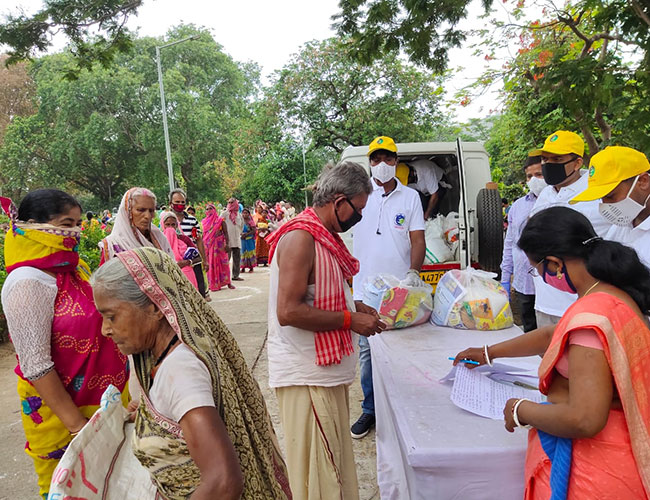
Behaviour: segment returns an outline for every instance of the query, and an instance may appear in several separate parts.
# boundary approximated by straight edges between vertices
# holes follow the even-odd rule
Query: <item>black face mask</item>
[[[345,198],[345,200],[350,206],[353,210],[353,214],[347,219],[343,221],[338,217],[338,212],[335,207],[335,213],[337,220],[342,232],[346,232],[355,225],[362,219],[362,214],[358,213],[356,209],[349,199]]]
[[[549,163],[551,162],[542,163],[542,171],[545,182],[549,185],[553,186],[561,183],[565,181],[571,174],[567,175],[566,172],[565,166],[570,163],[576,160],[578,158],[574,158],[564,163]]]

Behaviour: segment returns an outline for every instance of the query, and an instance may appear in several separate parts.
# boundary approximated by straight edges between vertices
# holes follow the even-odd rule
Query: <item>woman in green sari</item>
[[[114,341],[122,353],[133,355],[135,373],[141,388],[141,399],[135,418],[134,454],[149,472],[161,495],[172,500],[190,498],[194,500],[212,498],[291,499],[285,465],[280,453],[263,397],[247,366],[235,339],[213,309],[206,303],[170,257],[156,249],[146,247],[121,253],[100,268],[91,278],[97,308],[104,318],[102,333]]]

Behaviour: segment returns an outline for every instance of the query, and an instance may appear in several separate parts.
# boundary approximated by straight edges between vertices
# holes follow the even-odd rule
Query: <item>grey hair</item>
[[[100,289],[108,295],[109,297],[130,303],[136,307],[143,308],[150,304],[151,301],[146,294],[142,291],[120,259],[116,258],[112,258],[93,273],[90,279],[91,287],[96,290]]]
[[[313,205],[317,207],[321,207],[334,201],[337,197],[342,195],[351,198],[362,193],[370,194],[373,188],[367,172],[360,164],[349,161],[344,161],[335,165],[327,164],[319,176],[314,186]]]
[[[174,188],[176,189],[171,190],[169,194],[169,203],[171,203],[173,195],[176,194],[181,194],[187,201],[187,195],[185,191],[183,189],[179,188]]]

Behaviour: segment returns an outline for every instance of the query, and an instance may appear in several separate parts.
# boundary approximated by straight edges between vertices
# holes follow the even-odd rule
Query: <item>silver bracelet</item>
[[[530,401],[529,399],[525,398],[521,398],[514,404],[513,409],[513,418],[516,425],[521,428],[530,429],[531,425],[526,424],[526,425],[521,424],[519,420],[517,412],[520,405],[523,401]]]
[[[488,366],[492,367],[493,365],[492,359],[491,361],[488,354],[488,346],[486,345],[484,345],[484,357],[486,362]]]

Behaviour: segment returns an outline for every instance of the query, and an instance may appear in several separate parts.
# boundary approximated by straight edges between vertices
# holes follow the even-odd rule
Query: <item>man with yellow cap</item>
[[[419,271],[423,263],[425,254],[424,221],[422,206],[419,195],[416,191],[404,185],[396,179],[396,167],[398,163],[397,146],[391,137],[381,136],[374,139],[369,146],[368,153],[373,190],[369,196],[360,222],[354,227],[353,254],[360,262],[360,271],[353,279],[353,294],[356,303],[363,302],[366,279],[373,277],[380,273],[390,274],[413,283],[419,283]],[[362,403],[362,414],[351,429],[352,437],[358,439],[364,437],[375,424],[374,401],[370,347],[367,338],[360,336],[359,344],[360,374],[364,399]]]
[[[587,171],[583,169],[584,143],[581,137],[573,132],[559,130],[548,136],[542,148],[534,153],[540,155],[542,160],[542,171],[544,179],[549,186],[542,190],[530,215],[552,206],[568,206],[580,212],[588,218],[599,235],[603,238],[612,225],[599,214],[598,202],[594,201],[572,205],[568,205],[571,200],[587,189],[588,179]],[[534,280],[535,288],[535,308],[538,327],[556,324],[569,306],[576,300],[577,296],[557,289],[547,284],[544,277],[536,276]]]
[[[640,259],[646,266],[650,267],[650,209],[648,202],[650,195],[650,163],[644,154],[631,148],[611,145],[592,157],[588,174],[588,188],[580,194],[572,199],[570,203],[587,202],[595,200],[602,200],[598,207],[601,216],[612,224],[604,239],[620,242],[635,249]]]

